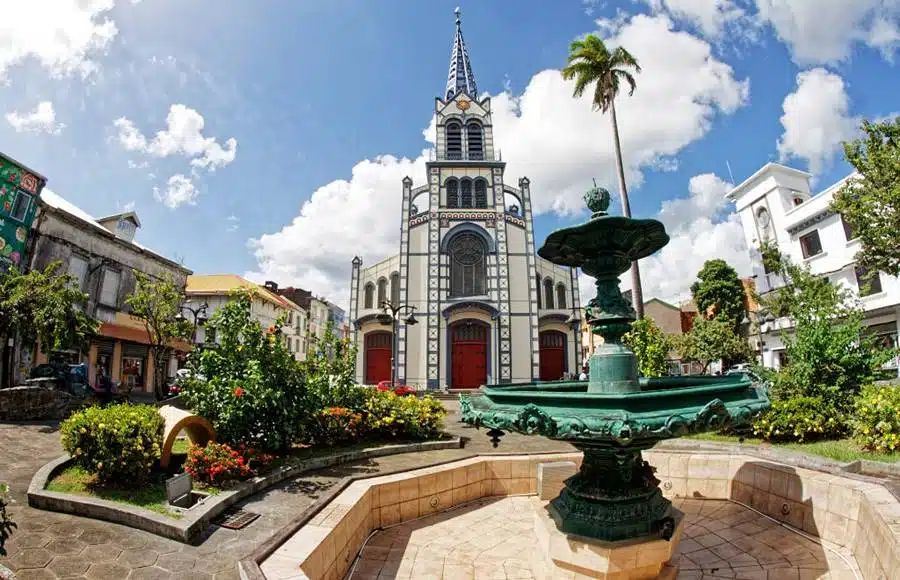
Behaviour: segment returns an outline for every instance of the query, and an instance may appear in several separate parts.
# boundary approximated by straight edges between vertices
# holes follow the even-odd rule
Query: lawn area
[[[141,487],[107,486],[98,485],[95,476],[76,466],[70,466],[48,482],[46,490],[56,492],[92,496],[120,503],[135,505],[176,519],[181,517],[179,513],[168,508],[165,483],[166,474],[154,474],[153,479]]]
[[[833,441],[823,441],[808,443],[792,443],[774,444],[765,442],[760,439],[747,437],[743,441],[744,445],[758,445],[797,451],[830,459],[841,462],[850,462],[858,460],[865,460],[888,463],[895,463],[900,462],[900,452],[889,453],[885,454],[869,452],[862,449],[856,443],[849,439]],[[717,434],[704,434],[687,436],[686,439],[701,440],[725,443],[741,443],[737,436]]]

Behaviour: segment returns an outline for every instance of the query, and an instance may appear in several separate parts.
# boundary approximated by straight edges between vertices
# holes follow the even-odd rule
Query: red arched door
[[[383,380],[391,380],[392,333],[385,331],[378,331],[365,334],[365,384],[376,384]]]
[[[487,382],[487,370],[488,350],[487,346],[488,326],[484,323],[469,321],[455,323],[451,328],[451,388],[458,389],[471,389],[478,388]]]
[[[557,331],[544,331],[539,334],[540,355],[540,380],[545,381],[553,381],[561,379],[565,372],[565,356],[566,336],[563,332]]]

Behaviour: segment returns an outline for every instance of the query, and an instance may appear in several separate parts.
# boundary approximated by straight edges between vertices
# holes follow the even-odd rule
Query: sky
[[[816,192],[849,173],[840,142],[857,137],[861,118],[880,119],[900,112],[900,0],[428,0],[259,0],[33,0],[7,5],[0,26],[0,150],[49,178],[47,187],[97,217],[134,209],[141,219],[138,241],[200,273],[237,273],[254,280],[301,286],[344,306],[349,300],[350,263],[355,254],[371,265],[399,249],[401,181],[407,175],[422,185],[432,144],[434,100],[445,88],[457,4],[480,92],[492,98],[495,138],[507,164],[505,180],[515,185],[522,176],[530,178],[538,244],[554,229],[587,219],[581,198],[594,179],[617,195],[610,118],[592,110],[589,100],[572,98],[572,85],[559,76],[571,41],[590,32],[630,51],[642,66],[634,96],[621,95],[616,104],[633,216],[660,218],[672,238],[668,247],[641,262],[645,298],[680,299],[707,258],[723,257],[745,275],[750,269],[743,233],[725,193],[771,160],[811,172]],[[582,276],[585,299],[594,295]]]

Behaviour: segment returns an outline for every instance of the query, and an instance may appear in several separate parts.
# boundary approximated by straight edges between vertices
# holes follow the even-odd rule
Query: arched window
[[[395,272],[391,274],[390,282],[391,284],[391,302],[394,306],[398,306],[400,303],[400,278],[399,273]]]
[[[452,160],[457,160],[462,159],[462,126],[457,122],[453,121],[446,124],[446,137],[447,159]]]
[[[482,126],[477,122],[472,121],[467,126],[467,130],[468,160],[480,160],[484,159]]]
[[[543,309],[542,291],[541,276],[537,273],[535,277],[536,282],[537,294],[537,309]]]
[[[377,307],[380,307],[387,298],[387,281],[384,277],[378,280],[378,292],[377,296],[378,302]]]
[[[549,278],[544,279],[544,291],[545,309],[554,309],[554,299],[553,292],[554,294],[553,281]]]
[[[460,207],[465,208],[472,208],[473,197],[472,196],[472,181],[469,179],[462,179],[460,182]]]
[[[450,258],[450,297],[481,296],[486,294],[486,261],[487,253],[485,245],[482,239],[474,233],[465,232],[458,235],[451,241],[449,250]]]
[[[370,282],[365,285],[364,296],[364,309],[370,309],[374,307],[373,305],[375,285]]]
[[[452,178],[447,180],[446,184],[447,204],[448,208],[459,208],[459,182],[455,179]]]
[[[483,179],[477,179],[474,183],[474,208],[487,208],[487,182]]]
[[[558,309],[563,309],[567,308],[566,287],[563,283],[558,284],[556,289],[557,295],[556,305]]]

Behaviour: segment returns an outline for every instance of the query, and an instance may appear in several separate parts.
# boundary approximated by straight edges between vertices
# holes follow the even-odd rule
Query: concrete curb
[[[574,453],[572,450],[563,451],[490,453],[474,453],[410,468],[391,470],[378,473],[349,476],[342,479],[312,504],[296,518],[271,536],[246,558],[238,561],[238,570],[241,580],[267,580],[260,567],[260,564],[273,553],[297,531],[311,520],[336,497],[348,487],[353,482],[407,472],[420,470],[479,457],[513,456],[520,455],[562,455]]]
[[[54,474],[67,467],[73,461],[70,457],[64,456],[50,462],[40,469],[32,479],[27,493],[29,505],[35,508],[72,514],[121,524],[185,543],[195,543],[202,535],[211,521],[229,507],[247,497],[304,472],[365,459],[432,450],[457,449],[462,448],[462,439],[457,438],[449,440],[383,446],[348,452],[307,460],[293,466],[280,468],[264,476],[252,478],[235,489],[226,490],[215,496],[210,496],[183,513],[181,519],[175,519],[138,507],[93,497],[47,491],[45,487]]]

